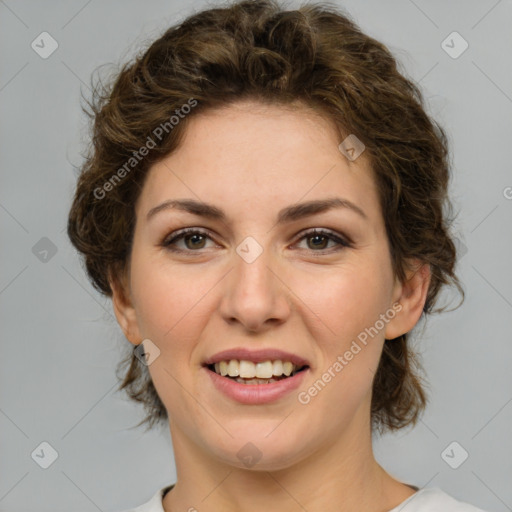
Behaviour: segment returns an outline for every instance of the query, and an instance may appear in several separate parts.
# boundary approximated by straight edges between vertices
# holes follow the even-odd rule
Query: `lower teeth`
[[[259,384],[268,384],[272,383],[277,382],[286,378],[288,378],[286,376],[274,377],[269,379],[253,378],[249,379],[238,377],[231,377],[227,375],[226,374],[226,378],[229,378],[239,383],[244,384],[254,385]]]
[[[239,378],[233,379],[237,382],[244,384],[266,384],[276,382],[278,381],[274,379],[273,378],[267,379],[262,379],[256,378],[250,379],[246,379],[238,377]]]
[[[293,377],[298,371],[294,371],[288,376],[282,375],[278,377],[273,377],[269,379],[253,378],[248,379],[239,377],[233,377],[226,375],[223,377],[231,379],[239,383],[244,384],[252,385],[263,384],[268,384],[280,381],[289,377]],[[221,374],[216,374],[219,375]]]

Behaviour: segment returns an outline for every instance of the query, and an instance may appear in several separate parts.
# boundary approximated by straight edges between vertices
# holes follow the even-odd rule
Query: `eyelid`
[[[337,247],[328,249],[312,250],[308,252],[322,254],[339,251],[343,248],[349,248],[353,246],[353,241],[346,235],[327,228],[319,228],[318,227],[305,229],[296,235],[291,245],[295,245],[309,236],[323,236],[328,238],[336,243]],[[193,227],[187,227],[172,232],[164,238],[160,245],[171,252],[192,253],[196,253],[200,254],[203,249],[193,250],[186,250],[171,248],[174,241],[182,240],[187,234],[198,234],[207,238],[216,243],[211,231],[205,228]]]
[[[297,235],[295,239],[295,243],[306,237],[307,235],[311,236],[316,234],[322,236],[327,236],[336,241],[341,245],[348,247],[353,245],[351,238],[346,235],[330,229],[326,228],[309,228],[304,230]],[[322,252],[320,251],[313,251],[316,252]]]
[[[164,238],[161,244],[164,248],[168,248],[173,241],[182,239],[184,237],[189,234],[199,234],[206,237],[212,239],[210,240],[215,241],[211,231],[204,228],[187,227],[172,232],[165,237]],[[198,251],[185,251],[188,252],[200,252]]]

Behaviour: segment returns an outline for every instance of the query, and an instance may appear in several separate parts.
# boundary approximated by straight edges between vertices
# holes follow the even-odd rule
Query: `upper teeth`
[[[290,376],[292,372],[300,368],[291,362],[278,360],[274,361],[267,361],[255,363],[245,360],[228,360],[215,363],[215,372],[223,376],[229,375],[231,377],[254,378],[272,378],[272,376],[282,376],[280,375]]]

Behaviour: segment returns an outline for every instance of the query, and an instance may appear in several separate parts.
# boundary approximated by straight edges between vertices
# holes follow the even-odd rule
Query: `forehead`
[[[337,148],[343,137],[333,121],[326,116],[301,103],[290,105],[269,105],[251,101],[244,101],[196,115],[191,118],[181,145],[177,152],[181,158],[197,161],[207,160],[204,167],[220,166],[225,167],[239,166],[244,161],[263,172],[264,168],[275,169],[282,163],[314,162],[316,167],[327,161],[332,161],[333,154],[339,159],[340,155]],[[324,158],[318,158],[325,153]],[[347,164],[354,165],[347,160]]]
[[[249,102],[241,102],[230,106],[197,114],[190,118],[182,142],[176,150],[150,169],[139,203],[138,213],[143,214],[160,202],[173,198],[191,198],[225,206],[247,205],[255,208],[280,209],[276,206],[307,200],[322,199],[335,195],[341,196],[357,204],[366,211],[376,207],[377,195],[370,163],[364,153],[351,162],[338,148],[344,137],[332,120],[306,107],[294,108]]]

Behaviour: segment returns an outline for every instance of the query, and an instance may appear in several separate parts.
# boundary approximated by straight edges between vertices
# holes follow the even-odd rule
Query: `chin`
[[[229,466],[254,471],[277,471],[286,469],[301,461],[310,452],[314,451],[315,440],[314,436],[309,439],[312,430],[308,429],[301,433],[296,429],[292,432],[283,428],[280,433],[276,427],[279,423],[274,421],[256,425],[252,424],[245,429],[239,428],[240,435],[235,435],[235,432],[228,427],[229,431],[233,433],[234,437],[224,436],[222,441],[218,440],[207,440],[207,445],[213,456]]]

